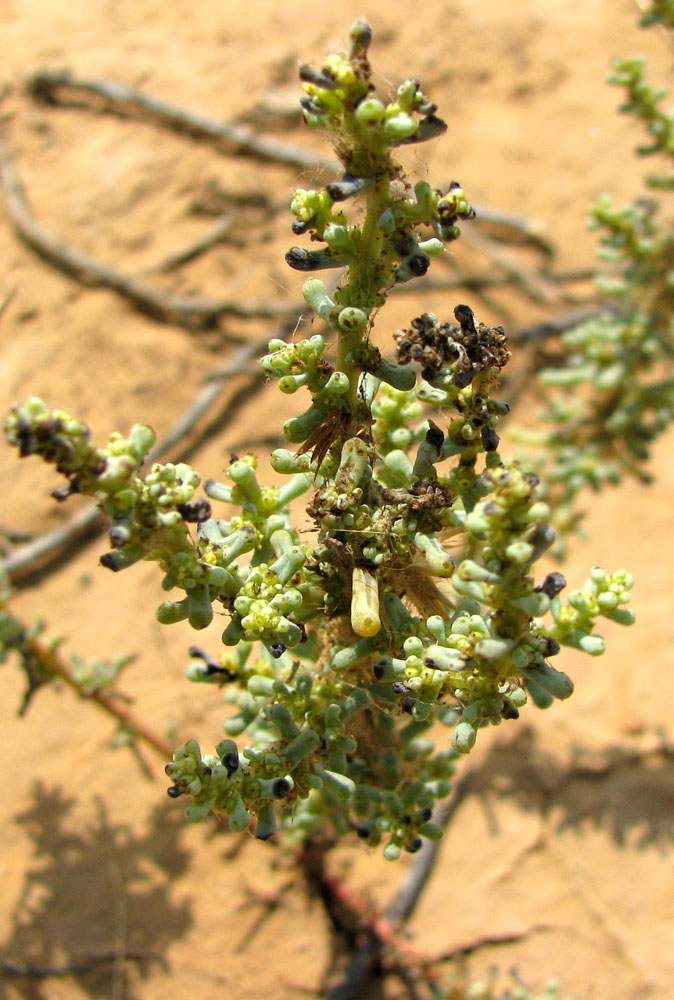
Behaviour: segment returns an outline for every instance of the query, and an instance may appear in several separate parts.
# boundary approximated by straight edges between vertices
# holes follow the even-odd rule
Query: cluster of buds
[[[392,859],[442,834],[432,817],[435,801],[447,795],[457,758],[471,749],[481,728],[517,718],[529,696],[540,707],[571,695],[572,681],[548,662],[565,644],[596,655],[604,644],[592,631],[599,616],[628,625],[629,575],[594,572],[588,584],[562,604],[563,576],[550,572],[537,584],[534,565],[555,539],[536,476],[499,455],[496,426],[509,407],[490,395],[509,356],[503,329],[479,323],[465,304],[454,309],[455,325],[426,312],[396,335],[397,355],[386,359],[369,341],[370,330],[392,284],[426,272],[430,257],[458,235],[455,222],[473,214],[458,183],[442,194],[423,181],[410,190],[391,154],[396,146],[437,136],[446,128],[414,80],[406,81],[388,105],[373,93],[367,56],[370,30],[362,20],[352,28],[350,57],[331,56],[319,71],[303,67],[305,121],[332,133],[345,175],[321,191],[295,192],[293,233],[324,242],[324,250],[291,249],[287,263],[302,272],[337,266],[349,269],[333,294],[315,276],[304,282],[304,299],[327,330],[291,344],[274,338],[261,365],[285,393],[308,389],[309,409],[284,424],[289,447],[275,450],[270,464],[287,482],[279,488],[259,485],[254,456],[233,457],[225,483],[205,482],[207,500],[194,498],[199,479],[189,466],[153,466],[143,479],[139,467],[153,440],[147,427],[111,439],[107,449],[93,449],[84,426],[33,401],[11,414],[6,430],[23,454],[38,452],[68,477],[70,487],[96,497],[113,521],[105,566],[119,570],[144,557],[160,564],[165,590],[183,590],[185,597],[161,603],[157,616],[165,624],[187,618],[196,629],[210,623],[214,605],[228,620],[219,657],[193,646],[187,675],[194,681],[222,686],[236,710],[225,722],[225,736],[208,755],[194,739],[177,750],[167,768],[171,797],[190,796],[187,818],[199,822],[212,810],[227,815],[232,830],[252,829],[264,841],[279,829],[355,835]],[[306,511],[315,531],[295,529],[288,505],[310,490]],[[357,197],[365,207],[360,223],[333,207]],[[451,729],[451,738],[438,749],[428,733],[436,720]],[[212,502],[235,509],[227,519],[212,514]]]

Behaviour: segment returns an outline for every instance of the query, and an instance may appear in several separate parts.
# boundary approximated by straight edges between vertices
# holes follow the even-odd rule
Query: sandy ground
[[[631,485],[594,499],[587,525],[593,541],[575,545],[563,572],[577,586],[594,563],[633,570],[638,627],[606,629],[609,651],[603,659],[564,657],[578,687],[572,701],[541,715],[531,710],[517,727],[485,733],[469,762],[476,790],[458,810],[434,880],[409,927],[415,948],[430,956],[487,938],[518,935],[516,942],[478,946],[467,963],[471,976],[514,968],[534,988],[553,977],[580,1000],[666,1000],[674,994],[674,894],[672,890],[674,768],[668,756],[647,752],[669,733],[674,710],[674,618],[671,613],[672,436],[656,447],[653,487]],[[42,691],[23,720],[16,719],[22,689],[16,670],[2,671],[4,831],[0,860],[0,938],[5,959],[57,966],[96,954],[136,956],[65,977],[1,980],[0,998],[30,1000],[291,999],[320,989],[331,960],[330,928],[273,846],[215,834],[213,825],[190,828],[164,794],[163,760],[148,757],[156,781],[147,781],[129,751],[110,749],[111,724],[94,709],[57,690]],[[27,75],[42,65],[117,80],[224,121],[245,118],[261,102],[291,106],[298,60],[315,61],[343,41],[360,3],[186,2],[0,0],[4,140],[16,158],[36,216],[50,229],[123,272],[141,275],[169,292],[294,301],[302,280],[283,265],[289,220],[265,207],[238,208],[228,241],[175,273],[155,273],[156,263],[203,232],[213,221],[194,209],[208,198],[263,193],[274,207],[312,174],[233,156],[151,124],[34,104],[22,89]],[[372,55],[382,88],[417,75],[450,124],[449,136],[407,156],[410,169],[441,183],[457,177],[474,201],[536,218],[558,248],[557,268],[585,267],[592,262],[595,239],[586,229],[586,207],[605,189],[623,200],[637,193],[642,166],[629,155],[639,131],[615,112],[619,94],[603,82],[611,58],[643,51],[662,80],[670,78],[671,55],[658,32],[640,33],[630,0],[431,1],[405,9],[371,0],[366,11],[376,32]],[[107,290],[84,288],[40,259],[17,239],[6,215],[0,212],[0,298],[15,293],[2,318],[0,411],[33,393],[88,420],[99,439],[140,419],[164,433],[195,397],[206,375],[232,354],[226,334],[255,338],[276,333],[275,322],[227,320],[218,332],[199,333],[149,319]],[[122,650],[138,654],[122,685],[148,723],[177,741],[196,734],[206,746],[219,740],[224,709],[219,695],[184,682],[190,630],[153,623],[160,583],[151,565],[117,577],[97,566],[105,541],[99,537],[54,573],[20,590],[14,607],[29,619],[43,617],[66,651],[108,657]],[[55,506],[48,493],[58,482],[35,460],[20,463],[3,443],[0,470],[0,527],[28,536],[54,526],[77,505]],[[231,449],[277,432],[280,409],[287,417],[299,403],[266,390],[241,406],[235,421],[201,448],[192,461],[201,472],[217,478]],[[404,871],[356,848],[335,859],[351,883],[385,903]],[[489,304],[474,303],[482,318],[519,325],[546,314],[519,296],[494,292]],[[457,298],[435,292],[422,301],[401,296],[390,305],[391,329],[425,308],[448,314]],[[319,152],[320,141],[297,125],[275,125],[278,140]],[[216,647],[218,626],[200,638]],[[454,254],[476,254],[459,241]]]

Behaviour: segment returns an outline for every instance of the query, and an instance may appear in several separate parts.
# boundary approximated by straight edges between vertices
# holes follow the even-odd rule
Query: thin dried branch
[[[476,209],[476,217],[475,222],[479,227],[489,231],[492,238],[501,240],[505,242],[527,245],[534,247],[547,257],[552,257],[555,253],[555,246],[545,235],[542,229],[542,224],[537,220],[511,213],[485,205],[478,205]]]
[[[221,242],[230,230],[235,222],[234,216],[230,215],[219,219],[202,235],[181,249],[169,254],[157,263],[146,268],[146,272],[170,272],[195,259]]]
[[[40,69],[29,77],[25,88],[31,96],[46,103],[76,106],[85,106],[127,117],[149,119],[173,130],[186,133],[194,138],[213,142],[234,152],[302,169],[323,169],[336,170],[336,162],[324,160],[315,154],[261,137],[248,127],[225,123],[147,95],[123,84],[109,80],[76,78],[67,71]]]
[[[558,292],[554,284],[545,277],[522,265],[513,255],[498,244],[496,240],[474,228],[467,226],[462,231],[462,237],[486,256],[508,276],[509,283],[519,287],[525,295],[535,303],[549,305],[558,298]]]
[[[527,938],[533,933],[558,929],[554,924],[537,923],[521,931],[505,932],[499,934],[483,935],[461,945],[456,946],[431,959],[434,965],[465,958],[485,948],[506,945],[519,942]]]
[[[46,644],[35,638],[26,638],[25,643],[25,653],[34,659],[43,673],[51,677],[60,679],[79,696],[95,703],[107,713],[117,720],[121,727],[130,734],[133,740],[140,740],[153,749],[165,759],[170,759],[174,748],[170,742],[157,734],[141,720],[137,718],[120,698],[103,690],[87,694],[83,693],[79,684],[72,674],[69,667],[56,651]]]
[[[106,264],[83,252],[43,226],[34,216],[17,168],[6,145],[0,141],[0,180],[7,210],[15,230],[21,239],[42,257],[82,284],[92,287],[106,287],[132,302],[140,310],[158,320],[185,326],[191,329],[212,325],[226,315],[241,318],[281,318],[290,315],[297,306],[276,300],[245,303],[236,299],[221,299],[202,296],[179,296],[164,292],[137,278],[117,272]],[[240,342],[241,337],[224,333],[226,339]]]
[[[615,313],[620,310],[612,303],[601,303],[601,304],[570,310],[557,316],[517,331],[510,336],[513,343],[521,344],[541,342],[553,338],[582,323],[608,313]]]
[[[149,957],[141,953],[125,952],[121,954],[116,951],[87,956],[58,965],[46,965],[30,962],[24,962],[7,959],[0,959],[0,970],[4,975],[19,978],[39,979],[53,977],[61,978],[71,975],[80,975],[102,965],[112,964],[120,961],[147,962]]]

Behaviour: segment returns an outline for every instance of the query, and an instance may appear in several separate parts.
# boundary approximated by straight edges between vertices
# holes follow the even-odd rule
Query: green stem
[[[386,175],[369,188],[366,197],[366,214],[361,233],[359,254],[350,264],[348,285],[343,289],[342,302],[344,306],[351,305],[369,312],[375,307],[378,289],[381,284],[382,233],[379,224],[380,215],[390,204],[390,178]],[[362,367],[353,361],[353,356],[367,335],[364,331],[339,331],[337,359],[337,369],[348,375],[351,385],[347,398],[349,406],[354,414],[358,412],[358,382]]]

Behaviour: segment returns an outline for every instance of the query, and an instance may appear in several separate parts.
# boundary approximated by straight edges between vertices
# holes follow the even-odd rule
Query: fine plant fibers
[[[509,407],[493,395],[510,354],[503,328],[486,326],[465,303],[456,305],[451,320],[425,312],[393,335],[387,356],[371,343],[371,330],[384,328],[387,295],[394,286],[421,276],[475,215],[459,183],[442,192],[422,180],[411,186],[393,155],[398,147],[440,137],[447,128],[415,79],[405,80],[390,101],[375,95],[368,56],[371,28],[361,19],[351,27],[349,56],[330,55],[319,70],[302,65],[304,121],[329,136],[343,167],[342,177],[319,190],[296,190],[292,203],[293,233],[304,240],[285,255],[290,268],[309,274],[301,291],[320,331],[290,344],[273,338],[261,367],[284,393],[311,397],[303,411],[283,425],[289,447],[275,450],[270,461],[282,485],[261,487],[252,453],[232,458],[224,483],[205,481],[205,497],[196,495],[201,477],[186,463],[156,465],[140,474],[155,433],[142,423],[96,448],[82,422],[33,398],[12,410],[5,431],[22,456],[40,454],[68,479],[57,498],[80,492],[94,498],[110,519],[110,549],[100,561],[116,573],[143,559],[158,563],[167,595],[156,614],[163,625],[187,619],[196,631],[209,625],[216,610],[228,620],[220,653],[191,648],[190,680],[222,687],[235,710],[224,723],[225,737],[207,754],[193,738],[177,750],[167,767],[170,796],[190,798],[185,816],[196,823],[213,811],[227,816],[231,830],[253,829],[257,838],[355,835],[393,860],[443,833],[432,817],[436,801],[448,795],[457,760],[473,748],[480,728],[515,720],[529,699],[541,709],[573,693],[570,677],[550,663],[565,645],[600,656],[605,642],[594,630],[598,617],[629,625],[630,574],[593,568],[585,584],[561,599],[567,583],[560,572],[538,573],[535,565],[555,541],[550,512],[535,474],[499,453],[498,423]],[[291,518],[290,505],[303,495],[314,532],[300,535]],[[315,273],[330,270],[341,273],[334,293]]]

